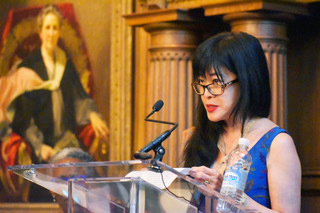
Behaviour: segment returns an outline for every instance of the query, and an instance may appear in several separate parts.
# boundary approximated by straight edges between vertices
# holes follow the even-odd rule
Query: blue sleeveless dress
[[[283,133],[290,134],[283,129],[279,127],[275,127],[270,130],[262,136],[259,140],[249,151],[249,152],[252,157],[252,164],[250,168],[246,185],[245,192],[248,196],[260,204],[266,207],[271,208],[270,198],[269,193],[267,171],[267,155],[270,148],[271,144],[274,139],[278,134]],[[205,202],[204,195],[199,193],[195,193],[195,198],[199,200],[198,208],[200,212],[205,212]]]
[[[260,204],[264,206],[269,208],[271,207],[270,200],[268,184],[267,169],[267,155],[270,148],[272,142],[277,135],[281,133],[285,133],[290,134],[283,129],[279,127],[275,127],[270,130],[264,135],[260,139],[249,151],[249,152],[252,157],[252,164],[248,176],[245,192],[247,195]]]

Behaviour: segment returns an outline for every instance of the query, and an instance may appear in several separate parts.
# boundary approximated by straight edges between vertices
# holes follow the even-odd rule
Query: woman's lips
[[[219,107],[217,105],[207,104],[206,107],[207,112],[213,112]]]

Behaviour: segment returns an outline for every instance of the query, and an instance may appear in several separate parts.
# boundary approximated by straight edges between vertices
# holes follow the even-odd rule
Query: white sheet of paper
[[[177,175],[171,172],[166,170],[161,173],[150,170],[145,170],[147,171],[133,171],[127,174],[125,177],[139,177],[143,180],[161,189],[165,189],[165,188],[170,186],[175,179],[176,179]],[[187,175],[189,172],[191,168],[173,168],[178,172],[179,172],[184,175]]]

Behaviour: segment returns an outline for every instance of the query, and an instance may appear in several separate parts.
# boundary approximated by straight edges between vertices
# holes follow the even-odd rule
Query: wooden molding
[[[113,7],[112,11],[111,36],[111,43],[110,86],[110,150],[109,155],[110,161],[124,160],[128,160],[132,159],[132,153],[131,149],[132,145],[132,45],[132,28],[126,25],[124,20],[121,14],[132,13],[132,0],[113,0],[112,3]]]
[[[228,1],[221,3],[204,5],[200,6],[204,9],[205,16],[210,16],[228,14],[233,13],[244,12],[264,10],[269,11],[289,13],[294,14],[305,15],[309,15],[308,9],[306,4],[289,1],[277,0],[241,0],[237,1]]]
[[[3,213],[13,213],[11,212],[18,213],[58,213],[59,211],[59,207],[57,203],[0,203],[0,212]]]
[[[194,19],[192,15],[187,11],[189,10],[181,9],[160,9],[162,10],[157,10],[145,12],[135,13],[122,16],[126,19],[126,24],[130,26],[142,26],[148,24],[163,22],[172,21],[193,21]]]
[[[316,177],[320,178],[320,167],[311,167],[307,168],[304,168],[302,171],[302,176],[305,177]]]
[[[304,168],[302,171],[302,191],[316,191],[320,192],[320,168],[318,167],[311,167],[307,168]]]

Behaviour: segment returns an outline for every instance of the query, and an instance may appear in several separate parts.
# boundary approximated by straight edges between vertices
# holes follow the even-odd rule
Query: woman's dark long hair
[[[233,110],[231,115],[235,119],[239,119],[242,123],[242,132],[246,120],[255,117],[268,117],[270,112],[271,97],[268,68],[264,52],[258,39],[246,33],[240,32],[228,32],[226,33],[221,33],[204,41],[196,50],[193,59],[193,79],[197,80],[200,76],[205,77],[206,72],[214,69],[220,81],[224,83],[221,68],[225,68],[235,74],[239,81],[240,89],[238,100]],[[224,130],[225,121],[212,122],[208,119],[206,111],[201,101],[199,101],[197,109],[196,126],[195,131],[187,143],[184,152],[184,166],[188,167],[204,165],[210,167],[215,160],[218,154],[217,142]]]

